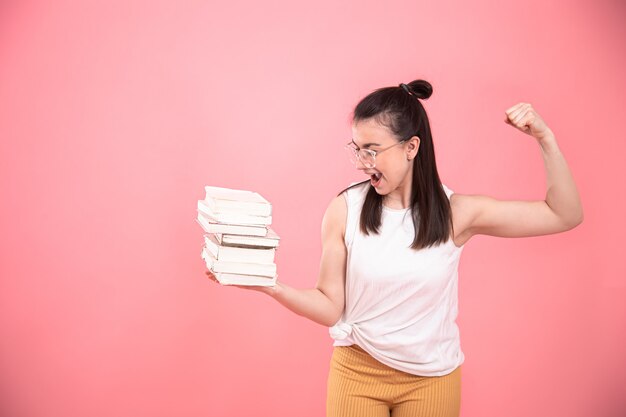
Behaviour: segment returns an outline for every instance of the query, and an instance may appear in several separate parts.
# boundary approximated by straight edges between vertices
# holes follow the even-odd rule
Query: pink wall
[[[315,2],[307,7],[292,1],[206,3],[200,1],[0,2],[0,408],[1,417],[80,416],[323,416],[325,411],[326,381],[332,345],[327,328],[296,315],[262,293],[215,285],[206,278],[200,254],[203,233],[194,221],[196,200],[204,197],[204,184],[257,190],[274,204],[274,227],[283,239],[276,258],[281,281],[298,288],[314,287],[319,264],[321,219],[328,202],[344,185],[362,178],[345,159],[342,147],[351,133],[347,118],[358,100],[375,88],[423,78],[433,83],[434,94],[425,104],[430,116],[442,180],[454,191],[512,199],[543,199],[546,175],[536,141],[504,123],[504,110],[520,101],[531,102],[555,133],[579,187],[585,211],[585,222],[568,233],[519,240],[477,236],[465,248],[460,269],[460,324],[465,361],[462,388],[462,416],[626,416],[625,384],[626,272],[624,265],[624,135],[626,50],[625,7],[616,1],[528,1],[522,2]]]

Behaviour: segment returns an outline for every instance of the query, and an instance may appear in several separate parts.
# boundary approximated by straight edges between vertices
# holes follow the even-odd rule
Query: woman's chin
[[[380,195],[386,195],[387,193],[385,191],[385,187],[381,185],[373,186],[372,184],[372,188],[374,188],[376,192]]]

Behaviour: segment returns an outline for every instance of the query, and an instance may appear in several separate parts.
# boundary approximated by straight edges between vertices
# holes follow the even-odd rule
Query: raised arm
[[[467,232],[470,236],[480,234],[504,237],[525,237],[552,234],[569,230],[583,222],[583,211],[578,191],[566,161],[558,146],[555,136],[529,103],[519,103],[506,111],[507,117],[506,122],[535,138],[540,146],[545,166],[547,187],[545,200],[531,201],[505,201],[482,195],[472,195],[452,194],[451,203],[467,216]]]

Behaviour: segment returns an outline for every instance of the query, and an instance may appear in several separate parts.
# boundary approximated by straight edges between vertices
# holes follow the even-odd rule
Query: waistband
[[[395,383],[405,383],[414,382],[417,380],[429,380],[435,378],[440,378],[453,375],[433,376],[425,376],[409,373],[392,367],[379,361],[357,344],[353,344],[348,346],[335,346],[332,354],[331,365],[337,369],[347,372],[353,375],[359,375],[365,377],[372,377],[384,381],[386,380]],[[454,371],[460,372],[460,366]]]

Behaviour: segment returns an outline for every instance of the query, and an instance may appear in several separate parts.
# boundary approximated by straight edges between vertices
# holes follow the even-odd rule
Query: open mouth
[[[376,186],[379,185],[381,177],[382,177],[382,173],[376,173],[371,175],[371,179],[372,185]]]

